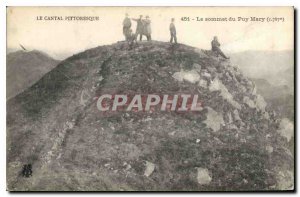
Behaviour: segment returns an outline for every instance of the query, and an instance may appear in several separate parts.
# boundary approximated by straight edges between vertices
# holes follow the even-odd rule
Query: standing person
[[[174,42],[177,44],[176,29],[175,25],[174,24],[175,19],[173,18],[172,17],[171,22],[169,28],[171,37],[170,42],[171,44],[173,41],[174,38]]]
[[[133,19],[133,18],[131,19],[137,22],[136,31],[136,36],[140,35],[140,42],[142,39],[144,28],[144,26],[142,17],[143,17],[141,14],[139,19]]]
[[[129,16],[126,12],[125,19],[123,21],[123,35],[125,36],[125,40],[128,41],[129,29],[130,31],[131,25],[131,21],[129,17],[127,16]]]
[[[216,53],[218,54],[216,55],[221,55],[223,58],[228,59],[230,58],[228,57],[221,51],[220,46],[220,42],[219,44],[217,36],[214,36],[213,40],[211,41],[212,51]]]
[[[150,21],[149,16],[146,16],[146,19],[144,21],[144,26],[145,24],[144,28],[144,32],[147,38],[147,41],[151,41],[151,32],[152,34],[151,27],[151,19]]]

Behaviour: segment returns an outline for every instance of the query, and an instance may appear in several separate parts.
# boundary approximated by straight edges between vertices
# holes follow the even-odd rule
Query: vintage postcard
[[[295,191],[294,141],[294,94],[294,7],[7,7],[6,123],[7,129],[7,191]]]

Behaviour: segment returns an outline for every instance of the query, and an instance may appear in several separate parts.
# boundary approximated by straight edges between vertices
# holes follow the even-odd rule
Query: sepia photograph
[[[128,191],[151,192],[295,192],[295,85],[295,8],[291,6],[265,7],[246,6],[242,7],[165,6],[126,6],[112,7],[90,6],[6,6],[6,187],[7,191],[100,191],[122,192]]]

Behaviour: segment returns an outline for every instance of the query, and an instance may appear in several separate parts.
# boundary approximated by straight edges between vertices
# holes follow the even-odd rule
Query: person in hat
[[[144,22],[144,33],[146,36],[148,41],[152,40],[151,39],[151,32],[152,34],[151,29],[151,21],[149,16],[146,16],[146,19],[142,22]]]
[[[171,43],[173,43],[173,38],[174,40],[174,41],[177,45],[176,29],[174,23],[175,19],[173,17],[171,20],[171,23],[169,27],[171,37],[170,42]]]
[[[142,16],[141,14],[139,19],[136,19],[132,18],[132,20],[137,22],[136,31],[136,36],[140,35],[140,40],[141,42],[144,31],[144,29],[143,18],[142,20],[143,14]]]
[[[125,40],[128,41],[129,31],[131,27],[131,21],[129,17],[127,16],[129,16],[126,12],[125,19],[123,21],[123,35],[125,36]]]
[[[213,40],[211,41],[212,51],[216,53],[217,55],[221,55],[223,58],[228,59],[230,58],[228,57],[221,51],[220,46],[220,42],[219,44],[217,36],[214,36]]]

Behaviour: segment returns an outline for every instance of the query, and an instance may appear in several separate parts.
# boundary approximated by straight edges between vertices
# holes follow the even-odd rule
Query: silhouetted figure
[[[131,21],[129,17],[128,18],[128,13],[127,15],[126,13],[125,18],[123,21],[123,34],[125,37],[126,42],[128,39],[129,31],[131,27]]]
[[[29,178],[31,175],[32,177],[32,165],[30,164],[25,164],[23,167],[22,174],[24,177]]]
[[[140,35],[140,40],[141,42],[144,31],[144,26],[142,17],[143,17],[141,14],[139,19],[133,19],[133,18],[131,19],[137,22],[136,33],[135,32],[136,36]]]
[[[175,19],[173,17],[171,20],[171,23],[169,27],[171,37],[170,42],[171,43],[173,43],[173,39],[175,43],[177,43],[176,30],[176,28],[174,24]]]
[[[219,44],[217,36],[214,36],[214,38],[211,42],[212,50],[214,52],[218,55],[221,55],[223,58],[228,59],[230,58],[228,57],[221,51],[220,46],[220,42]]]
[[[151,35],[152,31],[151,30],[151,20],[149,19],[149,15],[148,17],[147,15],[145,20],[143,20],[144,28],[144,35],[146,35],[147,39],[147,41],[151,41]]]

